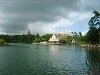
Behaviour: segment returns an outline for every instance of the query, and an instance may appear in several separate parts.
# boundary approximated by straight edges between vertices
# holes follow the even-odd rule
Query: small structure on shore
[[[59,38],[55,35],[57,34],[53,34],[51,38],[49,39],[49,43],[52,44],[59,44]]]
[[[72,42],[73,44],[76,43],[75,39],[72,39]]]
[[[39,44],[47,44],[47,42],[45,41],[43,42],[39,42]]]

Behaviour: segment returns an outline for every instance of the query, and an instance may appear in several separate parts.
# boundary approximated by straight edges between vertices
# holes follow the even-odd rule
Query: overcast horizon
[[[66,32],[82,32],[83,34],[87,32],[88,30],[88,22],[93,15],[94,15],[93,12],[95,10],[99,12],[100,12],[100,0],[67,0],[0,0],[0,34],[23,34],[27,33],[28,30],[30,30],[32,34],[41,33],[39,34],[50,33]]]

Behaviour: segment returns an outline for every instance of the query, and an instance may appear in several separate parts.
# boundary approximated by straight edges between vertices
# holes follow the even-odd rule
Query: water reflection
[[[80,48],[75,45],[67,46],[68,45],[62,46],[58,46],[52,45],[48,47],[50,47],[50,51],[49,49],[50,53],[51,56],[49,57],[50,59],[51,62],[52,60],[52,65],[57,71],[58,72],[61,74],[65,74],[70,75],[70,74],[74,75],[81,74],[87,74],[87,67],[85,63],[86,58],[85,60],[85,58],[86,54],[83,48],[82,51]]]
[[[50,51],[50,55],[55,56],[58,54],[59,50],[59,45],[49,45]]]
[[[87,53],[87,55],[86,59],[87,59],[86,63],[89,69],[89,75],[100,75],[100,49],[98,48],[89,48],[91,49],[86,49]]]
[[[81,48],[75,45],[31,45],[23,44],[19,45],[15,44],[18,46],[4,47],[0,48],[0,75],[99,75],[100,73],[100,49],[89,49]]]

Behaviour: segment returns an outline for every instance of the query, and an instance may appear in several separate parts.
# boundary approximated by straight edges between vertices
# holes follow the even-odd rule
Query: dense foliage
[[[92,12],[96,15],[95,16],[91,18],[91,19],[88,24],[89,24],[89,30],[87,34],[86,35],[87,40],[86,38],[87,43],[92,44],[100,44],[100,14],[96,11]]]
[[[31,43],[35,42],[48,41],[51,36],[51,34],[48,34],[40,36],[41,35],[37,34],[35,35],[0,35],[0,38],[5,40],[6,43]]]
[[[60,43],[64,44],[71,43],[73,38],[71,37],[73,36],[64,36],[59,39]]]
[[[0,39],[0,45],[4,45],[5,41],[2,39]]]

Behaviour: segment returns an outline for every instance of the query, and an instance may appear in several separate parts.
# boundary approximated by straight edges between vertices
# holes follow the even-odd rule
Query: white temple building
[[[54,33],[50,39],[49,38],[49,43],[55,44],[59,44],[59,39]]]

